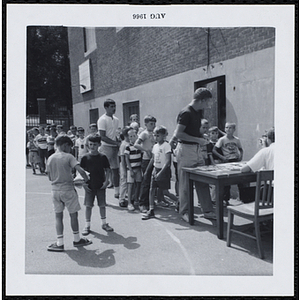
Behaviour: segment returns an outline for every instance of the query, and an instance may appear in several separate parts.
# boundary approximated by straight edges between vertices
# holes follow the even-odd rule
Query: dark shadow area
[[[111,249],[106,251],[102,252],[99,250],[88,250],[83,247],[81,247],[77,249],[79,250],[66,250],[65,252],[72,260],[76,261],[78,265],[96,268],[107,268],[112,266],[116,263],[114,255],[115,251]]]
[[[99,233],[92,231],[91,230],[91,234],[93,234],[95,238],[100,239],[102,243],[110,244],[114,245],[121,244],[119,245],[124,245],[125,248],[132,250],[136,249],[140,247],[140,244],[136,243],[137,239],[136,237],[129,237],[125,238],[121,235],[116,233],[117,232],[109,232],[108,235],[99,234]]]

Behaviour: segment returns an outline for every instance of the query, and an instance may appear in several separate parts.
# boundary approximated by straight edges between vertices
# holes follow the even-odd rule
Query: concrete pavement
[[[141,215],[138,211],[130,212],[118,206],[118,200],[113,197],[114,189],[107,189],[107,222],[114,228],[114,232],[108,233],[101,228],[101,222],[98,207],[94,206],[93,210],[91,231],[93,232],[87,237],[92,239],[93,244],[79,249],[72,246],[73,237],[70,225],[70,219],[66,210],[64,214],[65,240],[65,251],[61,253],[47,252],[47,246],[56,240],[54,212],[52,208],[50,180],[44,175],[33,175],[29,167],[26,171],[26,227],[25,274],[71,274],[92,275],[96,274],[107,275],[246,275],[273,275],[273,251],[271,234],[263,236],[263,244],[266,258],[263,260],[259,259],[255,241],[239,236],[233,235],[232,244],[230,248],[226,246],[226,240],[219,240],[216,235],[216,222],[203,218],[200,209],[196,206],[197,197],[195,197],[195,225],[191,226],[180,219],[173,207],[166,208],[156,207],[156,218],[148,220],[141,220]],[[84,225],[83,189],[77,189],[82,209],[79,213],[79,222],[81,231]],[[227,222],[227,216],[225,216],[225,231]]]

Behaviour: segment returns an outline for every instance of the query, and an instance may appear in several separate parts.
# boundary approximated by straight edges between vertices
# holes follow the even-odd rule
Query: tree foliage
[[[70,69],[68,53],[68,47],[67,28],[60,26],[29,26],[27,29],[27,114],[34,114],[38,113],[38,109],[37,98],[46,98],[46,105],[47,113],[53,113],[60,107],[66,107],[70,112],[72,109],[71,86],[70,75]]]

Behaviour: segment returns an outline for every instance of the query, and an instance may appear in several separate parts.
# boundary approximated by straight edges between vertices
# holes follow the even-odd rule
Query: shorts
[[[169,190],[170,188],[171,170],[170,168],[166,170],[163,177],[161,177],[159,181],[156,180],[154,176],[162,169],[154,168],[152,173],[151,184],[151,188],[158,188],[162,190]]]
[[[142,182],[142,173],[141,168],[133,168],[134,177],[131,176],[131,174],[130,170],[127,170],[127,183],[128,183]]]
[[[96,196],[97,198],[97,203],[99,207],[105,207],[106,205],[106,194],[105,189],[91,189],[84,185],[85,193],[84,205],[88,207],[93,207],[94,205],[94,201]]]
[[[109,162],[111,170],[112,169],[118,169],[119,167],[119,159],[118,154],[119,148],[117,147],[105,146],[107,145],[101,145],[99,151],[100,153],[104,154],[107,158]]]
[[[30,151],[29,154],[29,162],[32,164],[36,164],[40,162],[40,158],[38,154],[38,152],[32,151]]]
[[[52,197],[54,209],[55,213],[59,213],[63,212],[64,208],[67,207],[67,209],[70,214],[78,212],[81,208],[78,199],[78,195],[75,189],[74,190],[58,191],[52,191]]]

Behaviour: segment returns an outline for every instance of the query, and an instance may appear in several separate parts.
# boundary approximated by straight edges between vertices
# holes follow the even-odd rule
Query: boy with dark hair
[[[86,207],[85,213],[86,223],[82,235],[87,235],[90,233],[92,209],[94,204],[95,197],[97,197],[97,202],[99,207],[100,215],[102,223],[102,228],[106,231],[113,231],[113,230],[106,221],[106,188],[109,182],[108,180],[110,171],[110,166],[107,157],[103,154],[99,153],[98,150],[101,144],[101,140],[100,136],[96,135],[88,137],[89,152],[82,157],[80,165],[85,171],[89,172],[90,180],[88,184],[84,186],[85,190],[85,197],[84,204]]]
[[[154,136],[157,143],[153,147],[152,151],[153,155],[148,167],[154,166],[151,178],[151,182],[149,202],[149,209],[146,214],[142,216],[142,220],[146,220],[154,217],[154,201],[155,191],[158,187],[158,201],[164,202],[164,197],[163,195],[167,193],[170,188],[171,168],[170,170],[171,162],[171,156],[172,152],[170,144],[165,140],[168,133],[166,127],[162,126],[159,126],[154,129]]]
[[[152,169],[150,168],[147,170],[150,172],[146,172],[149,163],[152,157],[152,150],[155,140],[153,135],[153,131],[155,127],[156,123],[156,118],[148,114],[144,119],[146,129],[142,132],[140,134],[134,145],[136,149],[143,151],[142,161],[141,170],[142,168],[143,178],[141,188],[139,203],[139,208],[142,213],[146,213],[149,206],[149,192],[150,188],[151,176]]]
[[[71,229],[72,227],[74,237],[73,246],[77,247],[88,245],[92,243],[89,239],[81,238],[80,239],[78,219],[78,212],[81,208],[78,200],[78,196],[74,186],[72,173],[71,172],[74,167],[79,172],[86,182],[90,181],[88,177],[77,161],[74,156],[70,154],[71,148],[73,144],[70,138],[66,136],[58,136],[56,139],[56,151],[48,160],[47,164],[48,176],[52,184],[52,196],[56,220],[57,241],[49,246],[46,250],[58,252],[64,251],[63,224],[63,211],[66,206],[68,209],[71,221]]]

